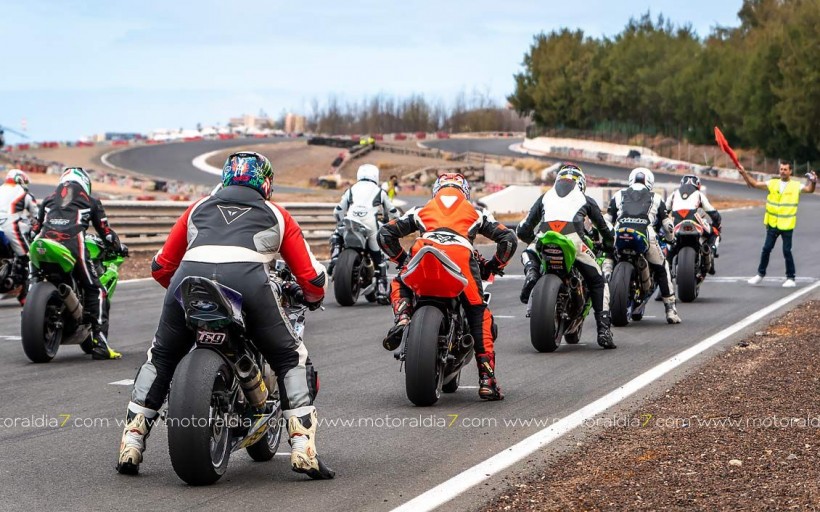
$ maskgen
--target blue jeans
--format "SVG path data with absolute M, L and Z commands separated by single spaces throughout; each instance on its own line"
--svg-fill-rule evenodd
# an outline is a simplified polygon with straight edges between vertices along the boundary
M 760 262 L 758 270 L 758 274 L 762 276 L 766 276 L 766 270 L 769 262 L 770 254 L 773 249 L 777 239 L 781 235 L 783 239 L 782 246 L 786 267 L 786 276 L 790 279 L 794 279 L 796 273 L 794 261 L 791 250 L 792 248 L 792 240 L 793 230 L 781 230 L 767 226 L 766 239 L 762 250 Z

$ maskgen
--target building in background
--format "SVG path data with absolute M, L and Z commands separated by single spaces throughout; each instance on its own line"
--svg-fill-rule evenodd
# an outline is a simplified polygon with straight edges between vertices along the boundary
M 305 116 L 302 116 L 291 113 L 288 113 L 285 118 L 284 131 L 291 134 L 296 133 L 305 133 L 306 120 Z

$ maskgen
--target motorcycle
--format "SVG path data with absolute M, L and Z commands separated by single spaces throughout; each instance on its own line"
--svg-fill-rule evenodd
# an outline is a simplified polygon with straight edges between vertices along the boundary
M 676 253 L 671 266 L 674 270 L 674 275 L 680 300 L 684 302 L 692 302 L 698 297 L 700 285 L 704 280 L 712 265 L 712 250 L 706 239 L 712 228 L 710 223 L 695 211 L 682 210 L 673 212 Z
M 16 256 L 11 246 L 4 233 L 0 230 L 0 300 L 12 296 L 17 296 L 22 286 L 25 286 L 28 278 L 28 265 L 25 259 L 20 257 Z
M 584 321 L 589 313 L 592 304 L 590 292 L 580 272 L 574 265 L 577 250 L 574 241 L 555 231 L 548 231 L 538 238 L 535 248 L 541 264 L 541 277 L 533 289 L 528 306 L 528 314 L 530 321 L 530 340 L 533 347 L 540 352 L 554 352 L 558 347 L 563 337 L 568 344 L 577 344 L 580 340 Z M 596 247 L 591 238 L 587 236 L 585 241 L 588 247 Z M 598 256 L 598 264 L 602 262 L 604 256 Z
M 344 248 L 340 253 L 333 273 L 334 293 L 337 302 L 342 306 L 352 306 L 357 302 L 359 295 L 363 294 L 368 302 L 377 302 L 382 305 L 389 305 L 389 298 L 386 289 L 379 292 L 375 266 L 367 248 L 367 241 L 374 228 L 368 224 L 366 219 L 373 214 L 365 206 L 354 206 L 343 221 L 342 234 Z
M 643 317 L 646 306 L 658 287 L 646 257 L 649 246 L 647 235 L 640 231 L 632 228 L 623 227 L 616 230 L 615 241 L 615 254 L 617 262 L 609 281 L 611 321 L 614 326 L 622 327 L 627 325 L 631 321 L 640 321 Z M 664 239 L 660 236 L 659 243 L 664 256 L 668 253 L 668 247 Z
M 30 245 L 31 281 L 28 297 L 22 311 L 21 330 L 22 343 L 25 354 L 34 363 L 44 363 L 53 359 L 61 345 L 79 344 L 85 353 L 91 354 L 91 323 L 83 318 L 83 290 L 71 273 L 76 261 L 69 249 L 59 242 L 44 238 L 36 238 Z M 106 308 L 114 294 L 118 280 L 118 270 L 126 255 L 107 248 L 103 240 L 95 235 L 87 234 L 84 241 L 87 254 L 96 266 L 100 282 L 107 292 Z
M 469 282 L 458 266 L 442 251 L 430 244 L 421 248 L 408 263 L 401 280 L 414 291 L 414 312 L 404 332 L 404 337 L 395 357 L 404 363 L 406 393 L 409 400 L 417 406 L 430 406 L 438 401 L 442 393 L 455 393 L 459 387 L 461 370 L 473 357 L 474 343 L 459 297 Z M 497 338 L 497 327 L 492 321 L 492 339 Z M 488 304 L 492 295 L 485 292 L 484 299 Z M 492 283 L 492 277 L 484 285 Z
M 244 448 L 254 461 L 267 461 L 273 458 L 280 443 L 284 421 L 276 377 L 263 356 L 246 333 L 242 306 L 244 298 L 239 292 L 205 277 L 190 276 L 183 279 L 175 291 L 175 297 L 183 308 L 188 328 L 196 332 L 194 348 L 184 357 L 174 373 L 166 414 L 170 460 L 175 472 L 182 480 L 191 485 L 209 485 L 220 479 L 227 469 L 230 454 Z M 304 329 L 307 306 L 300 302 L 301 291 L 285 262 L 278 261 L 270 280 L 278 291 L 281 305 L 296 334 L 301 337 Z

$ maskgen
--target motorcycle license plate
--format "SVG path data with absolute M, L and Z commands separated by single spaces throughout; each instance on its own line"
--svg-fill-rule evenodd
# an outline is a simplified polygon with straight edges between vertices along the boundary
M 207 331 L 203 330 L 199 330 L 197 333 L 197 343 L 205 345 L 220 345 L 224 343 L 226 339 L 226 333 L 222 332 Z

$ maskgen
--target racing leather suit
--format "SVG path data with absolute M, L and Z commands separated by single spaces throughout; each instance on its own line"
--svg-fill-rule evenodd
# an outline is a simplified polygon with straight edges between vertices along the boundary
M 492 330 L 493 319 L 490 309 L 484 300 L 480 264 L 474 252 L 473 241 L 479 233 L 496 243 L 496 252 L 490 264 L 499 270 L 504 268 L 516 251 L 517 240 L 514 232 L 494 219 L 490 213 L 475 208 L 460 190 L 450 187 L 443 187 L 425 206 L 412 209 L 400 218 L 382 226 L 378 235 L 379 245 L 393 262 L 398 263 L 400 270 L 391 287 L 391 300 L 395 315 L 410 315 L 413 301 L 413 291 L 401 281 L 406 262 L 412 254 L 427 245 L 435 245 L 458 265 L 468 282 L 460 297 L 475 345 L 475 354 L 480 373 L 487 370 L 485 363 L 489 364 L 491 377 L 494 383 L 495 352 Z M 421 233 L 408 255 L 400 244 L 400 239 L 416 232 Z M 439 234 L 454 239 L 456 243 L 436 244 L 436 238 Z
M 667 308 L 667 319 L 670 320 L 670 305 L 673 310 L 675 306 L 675 297 L 667 260 L 662 251 L 657 238 L 658 231 L 663 228 L 667 242 L 673 240 L 673 223 L 668 214 L 665 203 L 660 195 L 652 192 L 642 183 L 637 183 L 629 187 L 618 191 L 611 199 L 607 213 L 608 220 L 615 225 L 616 234 L 619 228 L 631 228 L 646 235 L 648 244 L 646 258 L 658 284 L 665 304 Z M 611 268 L 612 260 L 607 260 L 606 265 Z M 679 324 L 676 310 L 674 316 Z
M 338 226 L 331 237 L 331 249 L 329 271 L 331 275 L 337 258 L 344 246 L 343 239 L 343 222 L 345 218 L 350 218 L 367 226 L 369 233 L 367 240 L 367 249 L 377 270 L 377 277 L 386 283 L 387 271 L 385 262 L 377 240 L 379 225 L 376 215 L 382 213 L 384 221 L 398 219 L 398 210 L 393 204 L 386 191 L 377 184 L 369 180 L 361 180 L 349 187 L 343 195 L 341 200 L 334 210 L 334 216 Z
M 248 333 L 276 374 L 286 418 L 308 416 L 314 413 L 313 401 L 317 388 L 316 375 L 301 337 L 295 333 L 281 307 L 268 271 L 278 252 L 288 265 L 303 291 L 306 303 L 318 304 L 324 298 L 325 269 L 313 256 L 298 224 L 285 209 L 264 199 L 260 193 L 250 187 L 228 186 L 192 204 L 175 223 L 164 245 L 152 262 L 152 277 L 167 289 L 159 323 L 145 362 L 138 371 L 128 409 L 129 417 L 142 413 L 149 420 L 154 420 L 166 397 L 176 367 L 195 343 L 195 333 L 187 328 L 183 310 L 173 293 L 186 276 L 205 276 L 240 292 L 246 299 L 243 305 Z
M 92 225 L 101 238 L 120 250 L 121 245 L 116 233 L 110 228 L 104 208 L 98 198 L 88 195 L 80 184 L 73 182 L 58 184 L 54 193 L 43 200 L 36 225 L 39 230 L 38 236 L 59 242 L 66 247 L 76 259 L 73 274 L 84 290 L 84 313 L 91 322 L 96 336 L 100 331 L 106 339 L 108 335 L 108 303 L 106 290 L 101 285 L 95 264 L 86 252 L 85 243 L 85 232 Z
M 28 235 L 32 224 L 38 217 L 38 205 L 33 196 L 20 184 L 7 182 L 0 186 L 0 227 L 16 256 L 22 257 L 27 255 L 29 250 Z

